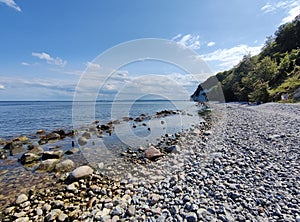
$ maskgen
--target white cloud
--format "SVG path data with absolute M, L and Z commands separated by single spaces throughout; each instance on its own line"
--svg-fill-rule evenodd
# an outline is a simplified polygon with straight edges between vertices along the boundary
M 243 57 L 245 55 L 250 53 L 252 55 L 257 55 L 261 50 L 262 46 L 255 46 L 251 47 L 243 44 L 244 45 L 240 45 L 227 49 L 219 49 L 213 52 L 203 55 L 199 57 L 205 61 L 214 61 L 218 63 L 217 65 L 220 69 L 225 70 L 231 68 L 235 65 L 239 63 Z
M 0 85 L 0 90 L 1 90 L 5 89 L 5 86 L 1 84 Z
M 288 15 L 289 16 L 284 17 L 282 20 L 282 24 L 293 21 L 296 16 L 300 14 L 300 5 L 297 5 L 297 6 L 289 10 Z
M 208 43 L 207 46 L 210 47 L 215 45 L 216 43 L 212 41 Z
M 54 58 L 50 56 L 50 55 L 44 52 L 39 53 L 37 52 L 33 52 L 32 55 L 33 56 L 38 58 L 42 60 L 46 60 L 48 64 L 51 64 L 63 67 L 66 65 L 67 61 L 65 61 L 58 57 Z
M 175 41 L 182 46 L 190 48 L 194 50 L 199 49 L 200 47 L 200 42 L 199 40 L 200 36 L 198 35 L 192 36 L 194 35 L 189 34 L 182 36 L 182 34 L 179 34 L 172 38 L 173 41 Z
M 14 0 L 0 0 L 0 3 L 3 3 L 10 7 L 15 9 L 17 11 L 21 12 L 21 8 L 16 4 Z
M 21 65 L 26 66 L 30 66 L 30 64 L 26 62 L 22 62 Z
M 89 62 L 87 62 L 86 65 L 87 68 L 90 69 L 100 69 L 100 65 L 95 63 Z
M 268 3 L 261 8 L 261 10 L 265 13 L 274 13 L 278 11 L 284 11 L 287 15 L 282 19 L 281 24 L 288 23 L 286 22 L 291 22 L 296 16 L 300 14 L 300 1 L 298 0 L 285 0 L 275 3 Z

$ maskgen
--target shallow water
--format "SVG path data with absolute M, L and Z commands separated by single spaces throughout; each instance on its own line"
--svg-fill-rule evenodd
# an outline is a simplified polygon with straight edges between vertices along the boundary
M 198 114 L 199 107 L 194 103 L 186 101 L 168 102 L 170 101 L 138 101 L 133 103 L 128 101 L 115 103 L 107 102 L 97 102 L 95 106 L 95 116 L 91 118 L 83 118 L 79 124 L 83 126 L 86 125 L 91 125 L 92 120 L 100 120 L 100 124 L 104 124 L 109 121 L 117 119 L 121 120 L 119 124 L 114 125 L 114 129 L 111 135 L 106 134 L 101 138 L 92 139 L 89 143 L 91 149 L 93 149 L 93 158 L 97 158 L 99 146 L 96 146 L 99 142 L 117 156 L 120 152 L 128 147 L 146 146 L 150 143 L 156 144 L 160 137 L 166 134 L 172 134 L 189 129 L 193 124 L 197 124 L 202 119 Z M 73 129 L 72 118 L 72 102 L 0 102 L 0 108 L 1 112 L 0 121 L 0 138 L 8 139 L 21 135 L 25 135 L 31 138 L 37 138 L 35 132 L 39 129 L 43 129 L 49 132 L 57 128 L 69 129 Z M 31 168 L 27 168 L 21 165 L 18 160 L 22 153 L 15 156 L 9 156 L 4 160 L 0 160 L 0 187 L 3 187 L 0 192 L 0 205 L 4 206 L 12 202 L 19 193 L 29 189 L 33 186 L 42 187 L 46 187 L 55 182 L 55 178 L 53 173 L 37 173 Z M 61 150 L 65 151 L 71 148 L 71 142 L 76 141 L 76 137 L 67 137 L 64 139 L 53 143 L 49 143 L 42 146 L 44 150 L 50 150 L 57 146 Z M 82 153 L 62 157 L 72 159 L 76 166 L 86 164 L 89 159 L 83 151 Z M 144 114 L 148 117 L 142 122 L 128 121 L 122 121 L 122 117 L 127 116 L 135 118 L 142 114 Z M 155 116 L 156 112 L 163 110 L 183 110 L 177 114 L 165 116 Z M 82 108 L 86 107 L 86 103 L 82 103 Z M 93 140 L 94 145 L 90 144 Z

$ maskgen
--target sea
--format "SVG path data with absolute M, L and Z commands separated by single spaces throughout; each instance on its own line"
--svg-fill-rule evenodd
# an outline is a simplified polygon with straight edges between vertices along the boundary
M 41 130 L 50 131 L 58 129 L 73 129 L 74 121 L 75 117 L 73 115 L 75 107 L 78 110 L 72 101 L 0 101 L 0 138 L 5 139 L 11 139 L 17 136 L 35 134 L 37 130 Z M 142 100 L 140 101 L 97 101 L 92 103 L 90 102 L 81 102 L 81 108 L 83 112 L 93 106 L 94 112 L 94 116 L 88 116 L 80 119 L 80 124 L 91 124 L 92 119 L 98 120 L 100 124 L 104 124 L 110 121 L 127 116 L 134 118 L 144 114 L 148 116 L 152 116 L 157 112 L 164 110 L 181 110 L 185 112 L 195 114 L 199 108 L 194 102 L 188 101 L 149 100 Z M 179 126 L 188 125 L 187 121 L 193 122 L 193 119 L 184 120 L 181 117 Z M 76 119 L 76 127 L 78 124 L 78 119 Z M 194 119 L 196 123 L 198 119 Z M 183 124 L 182 121 L 186 121 Z
M 142 146 L 146 147 L 150 143 L 154 144 L 161 136 L 189 130 L 189 128 L 204 120 L 198 113 L 201 108 L 196 103 L 188 101 L 174 101 L 149 100 L 145 101 L 110 101 L 82 102 L 74 104 L 72 101 L 18 101 L 0 102 L 0 143 L 0 151 L 6 143 L 2 141 L 8 141 L 22 135 L 34 140 L 39 140 L 39 135 L 36 134 L 37 130 L 43 130 L 47 133 L 58 129 L 69 130 L 80 132 L 80 129 L 88 129 L 91 125 L 95 127 L 94 120 L 99 124 L 104 124 L 118 119 L 119 123 L 115 125 L 114 132 L 110 135 L 106 134 L 101 138 L 92 139 L 88 144 L 90 148 L 86 154 L 84 147 L 79 153 L 71 155 L 64 155 L 62 159 L 69 158 L 74 161 L 76 166 L 89 163 L 95 159 L 99 160 L 99 156 L 102 156 L 102 152 L 98 152 L 98 148 L 104 146 L 109 150 L 117 153 L 117 154 L 128 147 L 137 147 Z M 43 172 L 36 172 L 34 168 L 23 166 L 18 160 L 26 150 L 24 150 L 19 153 L 15 154 L 12 157 L 8 151 L 6 159 L 0 159 L 0 186 L 6 189 L 0 189 L 0 211 L 6 206 L 14 201 L 16 196 L 33 186 L 39 189 L 53 186 L 56 180 L 49 179 L 54 175 Z M 67 137 L 56 142 L 50 142 L 42 146 L 45 151 L 50 150 L 67 150 L 72 149 L 72 143 L 77 141 L 76 137 Z M 130 121 L 124 121 L 123 117 L 132 117 L 133 119 L 142 116 L 147 116 L 146 120 L 142 122 Z M 165 110 L 169 110 L 178 111 L 173 115 L 160 115 L 159 117 L 155 114 Z M 99 142 L 103 142 L 101 146 L 97 146 Z M 77 114 L 81 114 L 79 119 Z M 89 111 L 93 111 L 92 115 Z

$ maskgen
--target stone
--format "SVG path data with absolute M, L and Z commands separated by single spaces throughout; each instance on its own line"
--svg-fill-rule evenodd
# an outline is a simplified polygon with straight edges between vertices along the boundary
M 131 205 L 130 205 L 127 210 L 126 213 L 128 216 L 134 216 L 135 214 L 135 210 L 136 212 L 135 206 Z
M 12 141 L 14 142 L 10 142 L 6 144 L 3 148 L 3 149 L 7 150 L 11 150 L 16 149 L 22 147 L 22 145 L 23 145 L 21 141 Z
M 154 194 L 152 194 L 149 199 L 148 201 L 150 206 L 152 206 L 156 204 L 160 199 L 160 195 Z
M 27 201 L 28 199 L 28 197 L 24 194 L 22 194 L 18 196 L 16 200 L 16 204 L 21 204 Z
M 53 159 L 60 159 L 62 157 L 63 153 L 63 151 L 61 150 L 57 150 L 59 151 L 45 151 L 42 156 L 42 160 Z
M 31 153 L 27 152 L 29 153 L 24 153 L 19 160 L 23 165 L 32 163 L 40 160 L 41 156 L 37 155 L 33 153 Z
M 212 134 L 212 131 L 204 131 L 203 134 L 204 136 L 208 136 Z
M 59 209 L 53 209 L 50 213 L 46 215 L 47 222 L 48 221 L 52 221 L 59 217 L 59 215 L 63 212 Z
M 43 210 L 39 207 L 38 206 L 35 210 L 36 214 L 39 216 L 43 215 Z
M 73 169 L 75 165 L 73 161 L 69 159 L 65 160 L 57 164 L 56 163 L 55 170 L 55 171 L 60 172 L 68 172 Z
M 178 145 L 175 145 L 165 148 L 165 151 L 168 153 L 179 153 L 180 151 L 180 147 Z
M 70 178 L 75 180 L 79 179 L 84 178 L 92 174 L 94 170 L 89 166 L 81 166 L 77 168 L 71 172 L 70 177 Z
M 76 183 L 69 184 L 66 188 L 67 190 L 72 192 L 77 193 L 78 191 L 78 190 L 76 186 L 77 184 L 78 186 L 78 182 L 74 182 Z
M 52 133 L 47 134 L 46 137 L 47 140 L 56 140 L 60 139 L 60 134 L 59 134 L 55 132 L 50 132 Z
M 79 152 L 81 150 L 78 148 L 73 148 L 68 150 L 64 153 L 68 155 L 74 154 Z
M 92 136 L 93 135 L 89 132 L 85 132 L 82 134 L 82 138 L 83 137 L 87 139 L 90 139 Z
M 115 216 L 113 215 L 122 215 L 123 213 L 123 208 L 120 208 L 122 207 L 118 205 L 112 209 L 111 214 L 111 215 Z
M 79 137 L 78 140 L 78 144 L 81 146 L 83 146 L 87 144 L 88 140 L 84 137 Z
M 150 146 L 145 152 L 145 157 L 150 160 L 154 160 L 158 158 L 163 156 L 163 155 L 159 150 L 152 146 Z
M 29 217 L 21 217 L 17 219 L 16 218 L 15 222 L 29 222 Z
M 51 205 L 46 203 L 47 204 L 44 204 L 42 208 L 44 210 L 42 211 L 49 212 L 51 209 Z
M 197 214 L 194 212 L 190 212 L 186 214 L 185 218 L 187 222 L 196 222 L 197 220 Z
M 38 167 L 37 168 L 38 171 L 42 171 L 51 172 L 53 170 L 54 170 L 55 167 L 57 163 L 59 163 L 60 160 L 58 159 L 49 159 L 42 161 Z
M 300 215 L 297 215 L 296 218 L 296 222 L 300 222 Z
M 66 221 L 66 220 L 68 217 L 69 216 L 63 213 L 61 213 L 58 217 L 58 221 L 62 221 L 60 222 Z
M 40 146 L 34 146 L 33 148 L 28 151 L 28 153 L 32 153 L 40 156 L 42 155 L 44 151 L 42 147 Z
M 41 129 L 39 130 L 38 131 L 37 129 L 36 134 L 41 134 L 45 133 L 45 131 Z

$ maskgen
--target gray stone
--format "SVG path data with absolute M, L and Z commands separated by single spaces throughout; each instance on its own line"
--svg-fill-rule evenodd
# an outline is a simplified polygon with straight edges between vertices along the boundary
M 197 214 L 193 212 L 190 212 L 186 214 L 185 218 L 187 221 L 188 222 L 196 222 L 197 220 Z
M 73 169 L 75 165 L 73 161 L 69 159 L 65 160 L 59 163 L 55 166 L 55 171 L 60 172 L 65 172 L 69 171 Z
M 27 201 L 28 199 L 28 197 L 24 194 L 22 194 L 18 196 L 16 200 L 16 204 L 21 204 Z
M 122 215 L 124 210 L 122 209 L 124 208 L 120 208 L 122 207 L 118 205 L 112 209 L 111 214 L 111 215 L 115 216 L 113 215 Z
M 126 213 L 128 216 L 134 216 L 135 214 L 135 210 L 136 212 L 135 206 L 131 205 L 130 205 L 127 210 Z
M 73 192 L 76 193 L 78 192 L 78 190 L 76 186 L 77 184 L 78 186 L 78 182 L 73 182 L 75 183 L 70 184 L 66 187 L 67 191 Z
M 47 222 L 48 221 L 52 221 L 59 217 L 59 215 L 63 212 L 59 209 L 53 209 L 50 213 L 46 215 Z
M 38 207 L 35 209 L 36 215 L 40 216 L 43 215 L 43 210 L 39 207 Z
M 165 148 L 165 151 L 168 153 L 179 153 L 180 151 L 180 147 L 178 145 L 175 145 Z
M 37 155 L 33 153 L 31 153 L 27 152 L 29 153 L 24 153 L 19 160 L 23 165 L 28 164 L 32 164 L 30 163 L 36 162 L 40 160 L 41 156 Z
M 79 137 L 78 140 L 78 144 L 81 146 L 83 146 L 87 144 L 88 140 L 84 137 Z
M 79 179 L 84 178 L 92 174 L 93 173 L 93 169 L 89 166 L 81 166 L 77 168 L 71 172 L 70 177 L 70 178 L 75 180 Z
M 38 171 L 43 171 L 50 172 L 54 169 L 56 165 L 60 160 L 58 159 L 48 159 L 43 161 L 42 161 L 38 167 L 37 168 Z
M 66 220 L 68 217 L 69 216 L 63 213 L 61 213 L 58 217 L 58 221 L 62 221 L 60 222 L 66 221 Z

